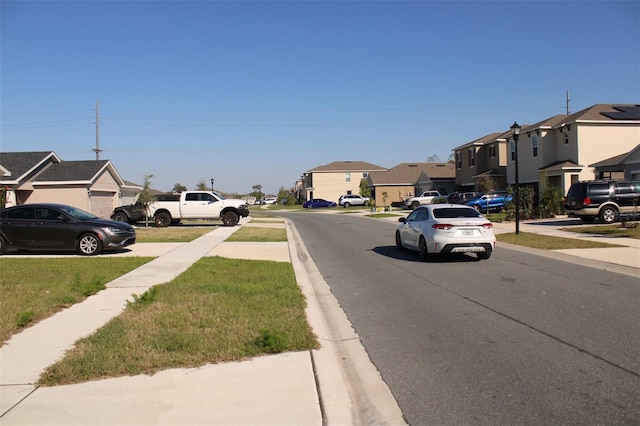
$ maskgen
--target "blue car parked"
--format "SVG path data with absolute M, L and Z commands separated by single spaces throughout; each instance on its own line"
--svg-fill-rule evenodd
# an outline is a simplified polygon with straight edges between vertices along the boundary
M 303 204 L 303 208 L 311 208 L 332 207 L 336 207 L 337 205 L 335 202 L 329 201 L 323 199 L 315 198 L 317 199 L 312 199 L 307 201 Z
M 481 212 L 486 213 L 493 211 L 500 211 L 504 209 L 506 204 L 512 201 L 512 196 L 508 195 L 506 191 L 490 191 L 490 192 L 472 200 L 466 203 L 466 205 L 470 206 Z

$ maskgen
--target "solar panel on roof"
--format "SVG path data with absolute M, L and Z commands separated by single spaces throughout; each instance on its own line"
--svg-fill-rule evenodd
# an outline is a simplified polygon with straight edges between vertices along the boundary
M 640 120 L 640 105 L 635 105 L 633 106 L 617 106 L 613 108 L 618 111 L 612 112 L 604 112 L 601 114 L 613 120 Z

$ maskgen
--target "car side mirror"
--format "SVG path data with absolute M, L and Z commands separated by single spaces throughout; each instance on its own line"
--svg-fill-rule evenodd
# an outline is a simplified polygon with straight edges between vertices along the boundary
M 402 217 L 397 220 L 402 223 L 406 223 L 406 218 L 404 217 Z

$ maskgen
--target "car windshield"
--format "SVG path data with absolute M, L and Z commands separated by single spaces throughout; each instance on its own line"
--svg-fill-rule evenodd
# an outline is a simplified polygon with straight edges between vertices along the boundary
M 470 208 L 438 208 L 433 210 L 433 216 L 436 218 L 468 218 L 479 217 L 482 215 L 474 209 Z
M 84 220 L 94 219 L 98 217 L 81 209 L 75 207 L 69 206 L 62 206 L 64 207 L 60 207 L 60 210 L 77 219 Z
M 221 195 L 221 194 L 214 192 L 212 193 L 215 194 L 220 200 L 224 200 L 226 198 Z

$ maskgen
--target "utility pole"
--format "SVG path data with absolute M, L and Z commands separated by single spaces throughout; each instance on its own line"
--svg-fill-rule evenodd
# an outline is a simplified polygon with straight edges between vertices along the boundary
M 566 94 L 566 114 L 569 115 L 570 113 L 570 103 L 569 92 L 567 89 Z
M 91 151 L 94 151 L 96 155 L 96 160 L 97 162 L 100 158 L 100 153 L 103 151 L 100 149 L 99 132 L 99 103 L 97 99 L 96 101 L 96 122 L 95 120 L 96 128 L 96 147 Z

